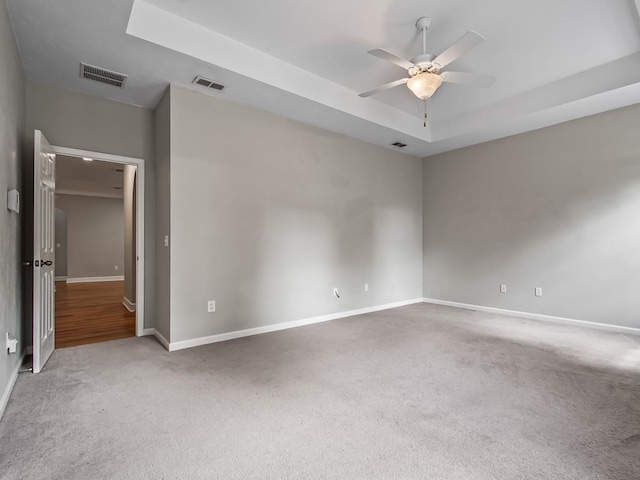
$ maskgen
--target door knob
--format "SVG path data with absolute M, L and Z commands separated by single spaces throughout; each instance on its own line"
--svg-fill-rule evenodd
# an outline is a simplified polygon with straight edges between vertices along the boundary
M 42 265 L 45 266 L 50 266 L 54 263 L 51 261 L 42 261 Z

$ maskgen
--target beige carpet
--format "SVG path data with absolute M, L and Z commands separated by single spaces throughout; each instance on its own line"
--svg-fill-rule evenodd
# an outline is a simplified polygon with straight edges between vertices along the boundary
M 21 374 L 0 427 L 0 477 L 4 479 L 442 479 L 525 479 L 640 480 L 640 338 L 435 306 L 417 305 L 170 353 L 151 338 L 128 339 L 55 351 L 43 374 Z

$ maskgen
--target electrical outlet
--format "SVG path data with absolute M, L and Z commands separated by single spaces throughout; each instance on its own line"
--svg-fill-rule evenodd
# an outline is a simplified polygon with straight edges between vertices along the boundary
M 167 247 L 169 246 L 169 237 L 170 236 L 166 235 L 164 237 L 164 246 Z
M 368 292 L 369 288 L 369 285 L 368 284 L 364 284 L 364 292 Z
M 542 296 L 542 288 L 540 287 L 536 287 L 535 290 L 535 296 L 540 297 Z
M 500 287 L 500 293 L 506 293 L 507 291 L 507 285 L 505 284 L 501 284 Z
M 116 265 L 115 268 L 116 271 L 119 270 L 119 266 Z
M 216 310 L 216 304 L 215 300 L 209 300 L 207 304 L 207 312 L 210 313 L 215 312 Z

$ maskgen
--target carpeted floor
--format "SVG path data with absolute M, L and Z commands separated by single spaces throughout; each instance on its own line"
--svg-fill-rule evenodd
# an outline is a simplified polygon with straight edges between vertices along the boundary
M 7 479 L 480 479 L 640 480 L 640 338 L 436 306 L 416 305 L 170 353 L 151 338 L 136 338 L 57 350 L 41 375 L 21 374 L 0 427 L 0 478 Z

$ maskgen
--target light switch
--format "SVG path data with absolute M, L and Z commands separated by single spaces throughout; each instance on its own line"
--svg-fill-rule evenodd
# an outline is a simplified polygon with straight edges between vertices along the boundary
M 167 247 L 169 246 L 169 237 L 170 236 L 166 235 L 164 237 L 164 246 Z
M 19 192 L 14 189 L 7 192 L 7 206 L 8 210 L 18 213 L 20 212 L 20 205 Z

